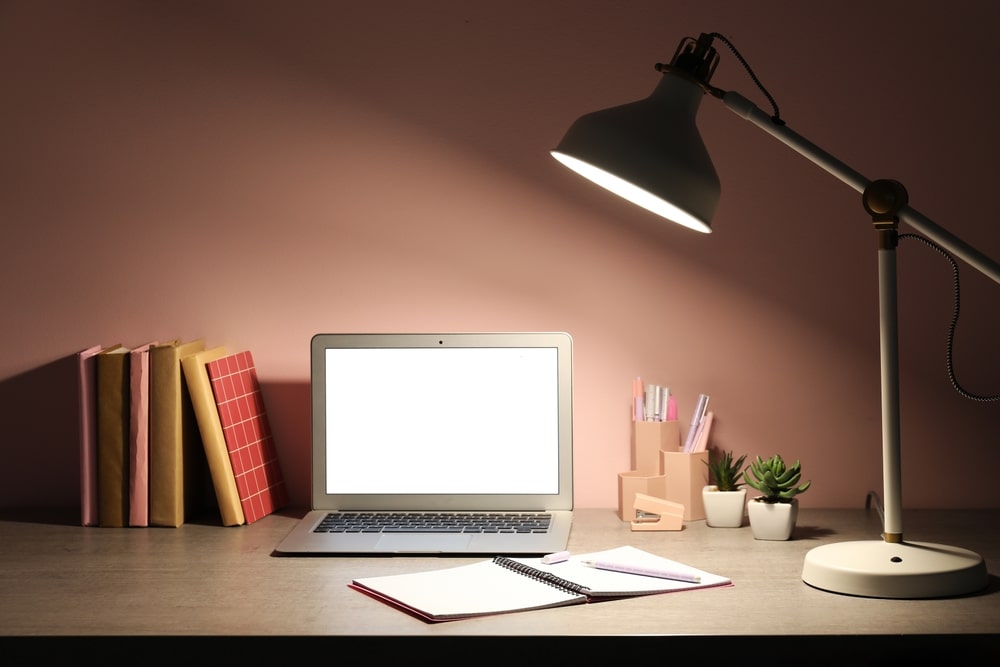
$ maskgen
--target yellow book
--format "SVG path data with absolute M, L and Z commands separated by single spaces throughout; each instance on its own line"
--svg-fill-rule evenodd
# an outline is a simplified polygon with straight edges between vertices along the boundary
M 177 527 L 184 523 L 198 507 L 199 493 L 203 479 L 204 456 L 202 444 L 188 389 L 183 376 L 180 358 L 204 350 L 204 341 L 200 339 L 184 343 L 175 341 L 151 347 L 149 358 L 150 398 L 149 409 L 149 524 L 157 526 Z
M 206 364 L 227 355 L 224 345 L 181 357 L 181 364 L 201 437 L 223 524 L 228 526 L 244 524 L 245 520 L 234 476 L 216 403 L 207 370 Z
M 129 370 L 130 350 L 122 345 L 115 345 L 96 354 L 97 428 L 97 450 L 99 526 L 120 527 L 128 525 L 129 509 L 129 434 L 130 412 L 129 388 L 130 376 Z

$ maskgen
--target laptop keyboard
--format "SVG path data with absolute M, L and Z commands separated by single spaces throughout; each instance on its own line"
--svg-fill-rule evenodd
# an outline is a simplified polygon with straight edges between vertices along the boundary
M 313 532 L 375 533 L 544 533 L 548 531 L 552 515 L 541 513 L 457 513 L 405 512 L 401 513 L 385 512 L 338 512 L 327 514 Z

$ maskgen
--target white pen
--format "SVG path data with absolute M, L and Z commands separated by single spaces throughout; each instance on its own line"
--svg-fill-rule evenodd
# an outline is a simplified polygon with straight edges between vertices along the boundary
M 700 394 L 693 414 L 683 449 L 687 453 L 692 453 L 692 449 L 695 443 L 698 429 L 706 413 L 710 397 L 705 394 Z
M 554 564 L 566 561 L 570 558 L 570 551 L 561 551 L 545 555 L 541 560 L 541 563 L 546 564 Z
M 598 560 L 581 560 L 582 564 L 593 568 L 626 573 L 674 580 L 692 583 L 701 583 L 701 575 L 685 572 L 674 571 L 661 568 L 649 567 Z

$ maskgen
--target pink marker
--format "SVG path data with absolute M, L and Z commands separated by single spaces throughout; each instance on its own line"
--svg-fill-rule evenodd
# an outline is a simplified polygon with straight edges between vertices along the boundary
M 678 417 L 678 413 L 676 399 L 671 393 L 668 398 L 666 417 L 667 421 L 676 421 Z

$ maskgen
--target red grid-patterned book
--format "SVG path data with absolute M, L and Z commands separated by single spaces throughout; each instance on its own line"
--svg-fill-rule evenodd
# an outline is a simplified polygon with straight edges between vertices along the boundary
M 288 497 L 259 385 L 253 358 L 249 351 L 242 351 L 208 362 L 206 366 L 219 414 L 221 424 L 245 520 L 249 524 L 287 504 Z

